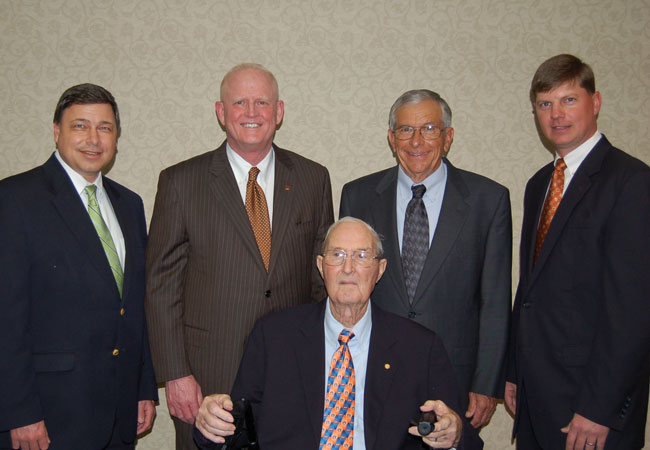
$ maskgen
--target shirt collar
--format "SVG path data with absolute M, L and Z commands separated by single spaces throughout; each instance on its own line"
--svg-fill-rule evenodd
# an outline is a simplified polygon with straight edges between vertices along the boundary
M 412 179 L 408 176 L 400 165 L 397 166 L 399 167 L 398 174 L 398 184 L 408 192 L 411 192 L 411 187 L 414 185 L 421 184 L 426 187 L 425 195 L 434 191 L 434 189 L 444 183 L 446 179 L 447 169 L 445 161 L 443 159 L 439 167 L 431 174 L 420 183 L 414 183 Z
M 229 143 L 226 143 L 226 150 L 227 158 L 230 164 L 236 179 L 238 183 L 243 181 L 247 181 L 249 171 L 253 166 L 233 150 Z M 263 160 L 255 166 L 261 171 L 258 175 L 258 182 L 260 185 L 262 180 L 266 181 L 270 172 L 269 168 L 274 160 L 274 149 L 272 147 Z
M 575 174 L 581 164 L 602 137 L 602 133 L 597 130 L 594 135 L 570 152 L 563 158 L 568 170 L 571 175 Z M 554 165 L 556 164 L 558 159 L 560 159 L 560 155 L 556 153 L 554 161 Z
M 325 329 L 325 335 L 333 336 L 337 340 L 341 331 L 345 328 L 349 329 L 339 322 L 332 314 L 330 304 L 330 299 L 328 296 L 327 300 L 324 323 Z M 366 311 L 363 316 L 351 329 L 355 336 L 356 342 L 363 341 L 370 331 L 371 325 L 371 304 L 369 303 Z

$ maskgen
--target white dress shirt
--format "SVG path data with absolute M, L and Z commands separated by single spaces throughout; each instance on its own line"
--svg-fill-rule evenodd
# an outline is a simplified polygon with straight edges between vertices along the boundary
M 264 193 L 267 205 L 270 224 L 272 230 L 273 218 L 273 194 L 275 174 L 275 166 L 274 149 L 273 147 L 262 161 L 256 166 L 260 171 L 257 177 L 257 181 Z M 254 167 L 238 154 L 227 144 L 226 147 L 226 155 L 232 169 L 244 204 L 246 200 L 246 190 L 250 168 Z
M 86 210 L 88 209 L 88 199 L 84 191 L 86 186 L 93 184 L 97 186 L 96 196 L 102 217 L 113 239 L 122 269 L 124 269 L 126 252 L 124 238 L 118 221 L 109 199 L 103 186 L 103 181 L 101 171 L 94 183 L 90 183 L 82 176 L 69 166 L 61 157 L 57 149 L 55 156 L 71 180 Z

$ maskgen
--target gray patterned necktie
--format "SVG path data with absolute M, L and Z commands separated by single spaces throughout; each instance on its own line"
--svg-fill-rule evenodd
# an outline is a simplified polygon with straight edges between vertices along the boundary
M 413 301 L 418 283 L 429 248 L 429 224 L 427 212 L 422 198 L 427 189 L 424 185 L 413 185 L 411 188 L 413 195 L 407 206 L 404 225 L 402 249 L 402 265 L 405 282 L 410 303 L 414 302 Z

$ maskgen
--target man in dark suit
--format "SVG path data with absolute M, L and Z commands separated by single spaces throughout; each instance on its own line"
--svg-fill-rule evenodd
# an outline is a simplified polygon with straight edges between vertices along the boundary
M 518 449 L 640 449 L 643 445 L 648 396 L 650 336 L 650 167 L 613 146 L 597 129 L 597 118 L 601 105 L 601 94 L 595 90 L 594 76 L 590 67 L 573 55 L 558 55 L 542 63 L 532 79 L 530 97 L 539 128 L 556 153 L 554 161 L 535 174 L 526 185 L 520 256 L 520 281 L 515 300 L 506 397 L 507 406 L 516 413 L 514 429 Z
M 458 410 L 460 397 L 455 377 L 442 343 L 434 333 L 419 325 L 370 305 L 370 294 L 386 268 L 380 239 L 373 229 L 359 219 L 347 217 L 338 221 L 328 231 L 322 254 L 317 256 L 317 264 L 325 283 L 329 298 L 318 304 L 303 305 L 266 316 L 257 323 L 250 337 L 232 392 L 233 398 L 245 397 L 251 402 L 261 449 L 313 449 L 330 448 L 328 438 L 339 442 L 342 449 L 420 449 L 423 442 L 434 448 L 448 448 L 460 445 L 464 448 L 482 448 L 473 427 L 463 427 L 463 421 L 453 410 Z M 197 418 L 197 442 L 203 448 L 214 448 L 233 432 L 230 395 L 216 394 L 205 398 Z M 329 434 L 330 387 L 337 384 L 338 365 L 348 362 L 350 385 L 346 385 L 346 375 L 341 383 L 349 388 L 339 391 L 340 414 L 349 418 L 331 427 L 344 429 L 339 436 Z M 409 423 L 427 411 L 436 411 L 435 431 L 423 438 Z M 350 336 L 346 350 L 340 340 L 341 335 Z M 345 355 L 346 361 L 339 362 L 338 351 Z
M 57 150 L 44 165 L 0 182 L 0 353 L 0 448 L 43 449 L 133 449 L 135 437 L 150 428 L 155 412 L 156 386 L 149 351 L 144 314 L 144 275 L 146 227 L 142 200 L 136 194 L 100 174 L 113 161 L 120 132 L 119 112 L 113 96 L 99 85 L 83 84 L 66 90 L 58 101 L 54 117 L 54 138 Z
M 167 401 L 175 424 L 177 449 L 193 449 L 191 428 L 202 399 L 202 392 L 223 392 L 231 389 L 247 337 L 256 319 L 267 312 L 322 298 L 323 288 L 314 261 L 327 228 L 333 221 L 330 178 L 324 167 L 296 154 L 273 145 L 274 134 L 283 119 L 284 104 L 278 97 L 277 81 L 269 71 L 255 63 L 235 66 L 224 78 L 221 87 L 221 100 L 216 103 L 217 117 L 226 130 L 227 139 L 219 148 L 166 169 L 160 175 L 147 252 L 147 312 L 154 365 L 159 380 L 165 382 Z
M 355 216 L 371 224 L 383 238 L 388 264 L 387 273 L 378 284 L 373 294 L 373 302 L 384 309 L 417 322 L 434 331 L 441 337 L 456 373 L 463 397 L 462 408 L 474 427 L 481 427 L 489 421 L 496 407 L 496 397 L 502 397 L 511 297 L 511 267 L 512 237 L 509 193 L 506 188 L 484 177 L 454 167 L 446 158 L 454 136 L 449 105 L 437 93 L 427 90 L 412 90 L 400 96 L 390 109 L 388 139 L 399 162 L 398 166 L 366 176 L 345 185 L 341 197 L 340 216 Z M 417 217 L 416 189 L 425 190 L 419 202 L 424 231 L 416 246 L 409 245 L 414 234 L 409 232 L 409 217 Z

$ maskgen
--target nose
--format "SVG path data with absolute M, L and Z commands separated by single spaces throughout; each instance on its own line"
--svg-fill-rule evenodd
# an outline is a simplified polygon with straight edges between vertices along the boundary
M 99 139 L 99 134 L 97 128 L 93 127 L 89 127 L 89 130 L 86 138 L 88 143 L 95 145 L 98 143 Z
M 247 104 L 246 111 L 246 115 L 250 117 L 255 116 L 256 114 L 256 109 L 255 102 L 248 102 Z
M 553 103 L 551 107 L 551 118 L 559 118 L 564 116 L 564 110 L 563 106 L 559 103 Z
M 354 264 L 353 259 L 351 254 L 347 254 L 343 264 L 343 269 L 344 273 L 350 273 L 354 271 Z
M 423 139 L 420 128 L 416 128 L 413 135 L 411 139 L 411 144 L 413 147 L 417 147 L 422 144 L 424 139 Z

